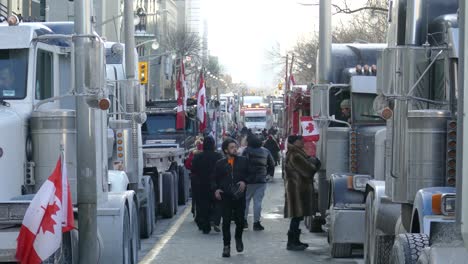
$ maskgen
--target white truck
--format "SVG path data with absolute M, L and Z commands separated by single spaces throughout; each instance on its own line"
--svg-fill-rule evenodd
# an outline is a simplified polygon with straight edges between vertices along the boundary
M 242 108 L 240 112 L 241 120 L 245 127 L 252 130 L 253 133 L 261 133 L 263 129 L 267 129 L 271 128 L 273 121 L 271 110 L 267 107 L 256 107 L 252 108 Z
M 3 78 L 0 93 L 0 178 L 2 182 L 0 189 L 0 262 L 15 262 L 16 240 L 25 211 L 34 195 L 53 170 L 61 149 L 65 152 L 67 171 L 71 187 L 76 223 L 81 235 L 84 228 L 80 224 L 80 219 L 89 219 L 97 222 L 97 231 L 90 235 L 98 238 L 87 241 L 78 238 L 77 229 L 65 234 L 61 249 L 45 262 L 76 263 L 78 252 L 83 250 L 82 245 L 86 243 L 93 245 L 98 255 L 88 254 L 95 262 L 97 257 L 107 263 L 137 263 L 140 235 L 147 238 L 153 230 L 157 210 L 160 206 L 162 216 L 170 217 L 177 211 L 178 181 L 186 172 L 181 166 L 184 155 L 184 149 L 157 145 L 143 149 L 140 128 L 144 120 L 144 97 L 134 96 L 140 88 L 136 81 L 125 77 L 122 45 L 114 43 L 106 49 L 105 44 L 96 34 L 73 34 L 73 23 L 26 23 L 16 25 L 0 24 L 0 74 Z M 76 191 L 85 179 L 79 177 L 83 174 L 90 176 L 96 187 L 83 196 Z M 87 205 L 80 204 L 80 199 L 96 199 L 97 210 L 96 215 L 80 213 Z M 85 98 L 87 103 L 102 109 L 86 107 L 89 115 L 83 116 L 77 98 Z M 86 39 L 86 55 L 77 48 L 76 39 Z M 84 169 L 79 167 L 83 160 L 94 162 L 94 167 Z M 89 135 L 80 134 L 80 127 L 90 125 Z M 85 73 L 78 71 L 78 60 L 85 64 Z M 82 137 L 87 137 L 90 144 L 80 144 Z M 111 56 L 120 57 L 120 62 L 111 61 Z M 109 111 L 103 111 L 110 101 L 112 106 Z M 78 86 L 85 86 L 88 90 L 80 91 Z M 80 148 L 89 150 L 79 153 Z M 111 85 L 106 87 L 106 79 Z

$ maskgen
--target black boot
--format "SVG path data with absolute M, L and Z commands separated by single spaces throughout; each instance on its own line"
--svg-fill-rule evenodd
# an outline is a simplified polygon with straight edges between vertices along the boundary
M 235 239 L 236 245 L 236 249 L 238 253 L 243 252 L 244 248 L 243 241 L 242 243 L 242 238 L 237 238 Z
M 306 243 L 302 243 L 300 240 L 301 229 L 299 229 L 296 231 L 295 240 L 296 238 L 296 243 L 306 247 L 306 249 L 309 245 Z
M 296 239 L 296 235 L 297 233 L 293 231 L 288 231 L 288 235 L 287 250 L 296 251 L 301 251 L 306 249 L 306 246 L 302 245 L 297 243 Z
M 230 257 L 230 246 L 224 246 L 223 250 L 222 257 L 226 258 Z
M 260 231 L 264 230 L 264 228 L 261 224 L 259 220 L 258 222 L 254 222 L 253 226 L 253 230 L 256 231 Z

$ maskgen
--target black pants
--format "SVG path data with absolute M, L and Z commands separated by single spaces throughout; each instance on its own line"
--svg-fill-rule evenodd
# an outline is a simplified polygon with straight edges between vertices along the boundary
M 304 218 L 305 217 L 294 217 L 292 218 L 291 219 L 290 226 L 289 230 L 294 232 L 295 231 L 299 231 L 299 227 L 300 223 Z
M 222 203 L 218 201 L 214 201 L 212 204 L 211 212 L 211 221 L 214 225 L 219 226 L 221 222 L 222 213 Z
M 231 237 L 230 226 L 232 220 L 234 220 L 236 225 L 235 232 L 235 239 L 241 239 L 243 230 L 244 218 L 245 211 L 246 205 L 245 197 L 237 200 L 234 200 L 229 197 L 223 197 L 222 202 L 222 210 L 223 226 L 222 224 L 223 238 L 224 246 L 230 246 Z

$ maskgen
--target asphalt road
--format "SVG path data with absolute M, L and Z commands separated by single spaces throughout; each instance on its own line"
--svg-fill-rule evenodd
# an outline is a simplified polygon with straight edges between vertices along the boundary
M 301 252 L 294 252 L 286 250 L 287 232 L 289 225 L 289 220 L 283 218 L 284 196 L 284 187 L 279 166 L 277 172 L 273 181 L 268 184 L 263 204 L 262 223 L 265 227 L 265 231 L 252 231 L 252 209 L 250 210 L 249 219 L 250 228 L 244 232 L 243 238 L 245 249 L 243 253 L 236 253 L 234 240 L 231 247 L 231 258 L 222 258 L 222 235 L 213 231 L 207 236 L 200 232 L 194 222 L 190 209 L 190 204 L 180 208 L 178 213 L 173 219 L 160 219 L 157 223 L 155 232 L 151 238 L 143 240 L 139 256 L 140 262 L 144 264 L 151 263 L 177 264 L 182 263 L 192 264 L 213 263 L 267 263 L 271 264 L 298 263 L 363 263 L 362 257 L 358 253 L 354 259 L 334 259 L 330 257 L 330 252 L 325 233 L 318 234 L 305 232 L 306 228 L 302 225 L 303 234 L 301 240 L 309 244 L 309 248 Z

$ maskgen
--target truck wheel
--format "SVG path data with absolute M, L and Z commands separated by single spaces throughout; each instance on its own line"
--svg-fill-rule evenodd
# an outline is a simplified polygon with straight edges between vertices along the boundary
M 171 171 L 171 172 L 173 176 L 174 182 L 174 192 L 173 190 L 174 197 L 174 201 L 173 199 L 174 205 L 174 215 L 178 213 L 177 212 L 179 201 L 179 176 L 176 170 Z
M 164 218 L 172 218 L 174 214 L 174 197 L 175 199 L 174 190 L 174 178 L 172 173 L 170 172 L 166 172 L 162 174 L 163 179 L 162 180 L 163 184 L 162 189 L 163 199 L 160 210 L 161 214 Z
M 150 179 L 146 180 L 145 180 L 148 185 L 146 189 L 147 189 L 147 191 L 146 206 L 140 208 L 140 236 L 143 238 L 149 238 L 153 232 L 154 226 L 155 205 L 154 204 L 155 200 L 154 195 L 154 188 L 152 180 L 148 177 Z
M 392 247 L 394 243 L 394 236 L 392 235 L 386 235 L 382 236 L 377 236 L 376 239 L 376 244 L 375 246 L 376 252 L 374 264 L 388 264 L 391 255 L 392 249 Z
M 405 234 L 401 234 L 395 237 L 395 241 L 392 250 L 390 260 L 390 264 L 416 264 L 420 255 L 424 249 L 424 248 L 429 246 L 429 239 L 426 234 L 412 233 L 407 233 Z
M 126 264 L 130 264 L 131 262 L 131 245 L 132 239 L 131 232 L 130 215 L 128 207 L 129 206 L 125 206 L 124 212 L 123 225 L 123 235 L 122 248 L 123 258 L 122 263 Z
M 131 234 L 131 258 L 132 262 L 130 263 L 138 263 L 138 253 L 140 246 L 140 233 L 138 217 L 138 212 L 136 203 L 134 203 L 132 207 L 131 212 L 132 215 L 130 219 L 132 219 L 135 221 L 132 221 L 131 226 L 132 233 Z
M 352 254 L 352 246 L 351 244 L 339 243 L 332 243 L 331 246 L 331 256 L 334 258 L 343 258 L 350 257 Z
M 178 169 L 178 177 L 179 181 L 178 188 L 178 205 L 185 205 L 187 200 L 186 189 L 186 184 L 187 184 L 185 176 L 185 169 L 181 166 L 179 166 Z

